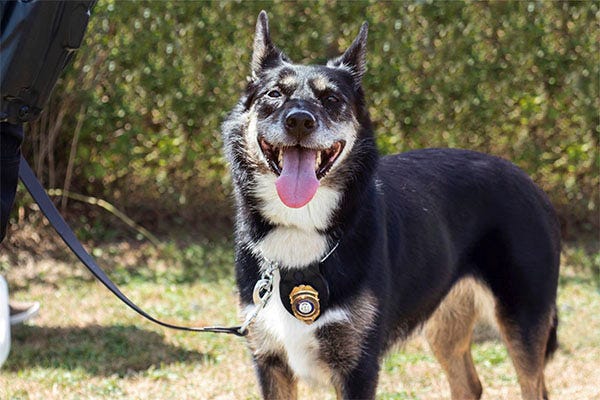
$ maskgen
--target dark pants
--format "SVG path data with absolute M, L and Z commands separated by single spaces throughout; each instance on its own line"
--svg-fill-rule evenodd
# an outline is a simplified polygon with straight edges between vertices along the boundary
M 21 155 L 21 146 L 23 139 L 23 130 L 21 125 L 15 125 L 4 122 L 0 123 L 0 242 L 4 239 L 8 223 L 10 212 L 14 202 L 18 179 L 19 164 Z

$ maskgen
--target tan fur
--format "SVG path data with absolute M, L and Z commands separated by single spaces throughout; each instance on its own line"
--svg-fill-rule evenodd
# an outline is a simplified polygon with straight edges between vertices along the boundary
M 299 83 L 296 76 L 292 75 L 287 75 L 281 79 L 279 83 L 281 86 L 288 87 L 296 87 Z
M 522 398 L 525 400 L 540 400 L 548 398 L 544 380 L 545 354 L 545 350 L 547 343 L 548 333 L 550 329 L 552 321 L 552 314 L 547 320 L 547 324 L 540 324 L 539 332 L 529 336 L 529 341 L 530 348 L 524 349 L 521 334 L 516 326 L 511 322 L 498 313 L 498 320 L 500 331 L 505 342 L 517 373 L 519 383 L 521 388 Z
M 472 332 L 477 320 L 486 319 L 490 322 L 491 310 L 495 309 L 494 299 L 489 289 L 471 278 L 467 278 L 460 281 L 455 285 L 426 324 L 425 334 L 433 352 L 443 368 L 449 381 L 452 399 L 479 399 L 483 391 L 473 363 L 471 352 Z M 538 400 L 547 399 L 547 393 L 544 382 L 545 347 L 552 320 L 552 314 L 532 338 L 536 339 L 531 348 L 524 349 L 519 331 L 514 324 L 502 317 L 501 313 L 495 311 L 494 316 L 518 375 L 523 400 Z
M 335 386 L 336 398 L 338 400 L 343 400 L 343 394 L 341 388 L 337 385 Z
M 267 365 L 270 367 L 262 369 L 266 375 L 260 377 L 265 384 L 261 386 L 263 393 L 263 398 L 268 399 L 286 399 L 293 400 L 297 399 L 297 381 L 292 372 L 284 361 L 283 362 L 279 356 L 271 355 L 257 358 L 257 363 Z
M 315 89 L 319 91 L 324 91 L 331 85 L 325 77 L 320 76 L 315 78 L 311 81 L 311 82 Z
M 434 354 L 446 373 L 450 386 L 452 399 L 479 399 L 482 392 L 482 387 L 477 375 L 471 355 L 471 344 L 473 328 L 477 320 L 485 316 L 485 310 L 493 306 L 493 301 L 489 290 L 471 278 L 462 280 L 456 284 L 427 323 L 425 329 L 425 334 Z

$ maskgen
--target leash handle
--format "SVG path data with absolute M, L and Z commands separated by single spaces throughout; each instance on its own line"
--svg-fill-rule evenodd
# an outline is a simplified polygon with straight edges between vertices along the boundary
M 211 326 L 209 327 L 193 327 L 181 326 L 164 322 L 153 317 L 144 311 L 123 294 L 106 274 L 96 263 L 92 256 L 88 253 L 58 211 L 37 178 L 29 165 L 23 156 L 21 156 L 19 171 L 19 177 L 54 229 L 64 242 L 94 276 L 109 290 L 124 303 L 136 312 L 147 319 L 161 326 L 173 329 L 186 331 L 201 332 L 226 333 L 244 337 L 248 331 L 240 326 L 230 327 Z

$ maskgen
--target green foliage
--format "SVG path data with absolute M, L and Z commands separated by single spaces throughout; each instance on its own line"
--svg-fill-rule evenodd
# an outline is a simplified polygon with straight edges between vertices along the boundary
M 192 221 L 226 214 L 230 184 L 221 150 L 220 124 L 244 88 L 250 60 L 255 17 L 263 7 L 269 13 L 273 38 L 296 62 L 321 62 L 348 47 L 363 20 L 370 21 L 368 71 L 364 80 L 370 110 L 383 154 L 424 147 L 464 147 L 502 156 L 522 167 L 549 193 L 563 220 L 597 227 L 600 158 L 598 154 L 599 119 L 598 2 L 374 2 L 309 1 L 293 2 L 99 2 L 94 11 L 84 45 L 58 86 L 44 118 L 29 128 L 29 140 L 38 173 L 44 172 L 49 186 L 60 186 L 66 180 L 72 191 L 105 198 L 143 223 L 151 224 L 166 216 Z M 66 172 L 73 147 L 72 177 Z

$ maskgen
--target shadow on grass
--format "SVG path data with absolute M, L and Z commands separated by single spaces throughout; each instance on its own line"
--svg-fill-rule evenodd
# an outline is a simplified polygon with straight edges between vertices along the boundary
M 91 374 L 107 376 L 116 375 L 120 376 L 146 370 L 150 367 L 181 362 L 192 362 L 196 363 L 209 362 L 215 358 L 211 355 L 183 349 L 166 343 L 161 335 L 132 326 L 115 325 L 111 326 L 70 327 L 66 328 L 54 327 L 18 326 L 13 328 L 11 353 L 3 368 L 16 372 L 20 370 L 36 367 L 65 369 L 70 370 L 83 369 Z
M 502 342 L 499 332 L 493 327 L 487 323 L 479 323 L 475 325 L 472 339 L 473 343 L 482 344 L 488 342 Z
M 233 243 L 227 240 L 216 243 L 207 243 L 193 244 L 181 247 L 174 243 L 167 243 L 160 249 L 150 246 L 137 246 L 130 243 L 116 243 L 106 248 L 95 248 L 92 252 L 97 263 L 110 279 L 119 287 L 141 283 L 153 283 L 161 286 L 219 282 L 223 280 L 233 281 L 234 264 Z M 5 267 L 11 292 L 26 292 L 37 286 L 49 287 L 57 290 L 66 285 L 80 286 L 81 283 L 90 283 L 96 280 L 83 264 L 68 250 L 64 250 L 62 258 L 47 258 L 24 252 L 0 259 L 0 274 Z M 4 255 L 2 245 L 0 245 L 0 255 Z

